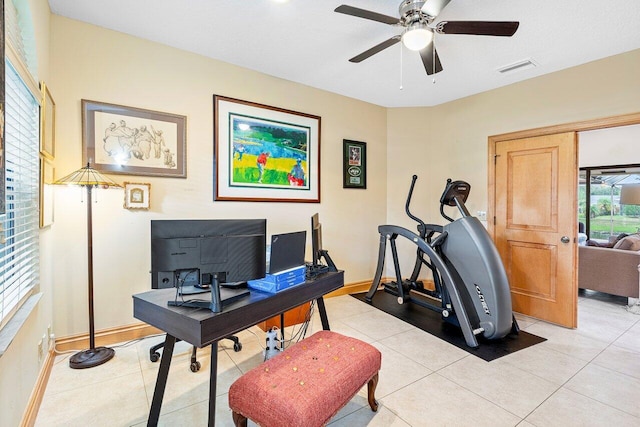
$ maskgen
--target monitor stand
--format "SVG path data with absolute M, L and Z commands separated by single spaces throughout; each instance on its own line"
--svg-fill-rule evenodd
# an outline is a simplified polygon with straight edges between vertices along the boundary
M 250 295 L 250 290 L 245 288 L 243 289 L 220 288 L 220 294 L 222 305 L 224 306 Z M 195 308 L 203 308 L 210 309 L 211 305 L 211 300 L 193 300 L 189 301 L 171 300 L 166 303 L 170 306 L 175 306 Z
M 188 286 L 183 286 L 179 288 L 178 293 L 180 295 L 194 295 L 211 292 L 211 290 L 210 286 L 204 287 L 197 286 L 193 285 L 186 285 Z

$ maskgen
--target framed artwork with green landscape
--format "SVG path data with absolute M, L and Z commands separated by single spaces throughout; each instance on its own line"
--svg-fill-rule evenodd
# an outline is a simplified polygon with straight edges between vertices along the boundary
M 214 95 L 214 201 L 263 201 L 320 203 L 320 117 L 308 114 L 226 97 Z

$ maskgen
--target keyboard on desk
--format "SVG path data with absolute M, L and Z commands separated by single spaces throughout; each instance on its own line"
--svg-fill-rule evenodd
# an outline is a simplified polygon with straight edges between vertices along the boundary
M 235 282 L 224 282 L 220 283 L 221 288 L 234 289 L 239 289 L 246 288 L 247 286 L 247 282 L 245 281 L 239 281 Z

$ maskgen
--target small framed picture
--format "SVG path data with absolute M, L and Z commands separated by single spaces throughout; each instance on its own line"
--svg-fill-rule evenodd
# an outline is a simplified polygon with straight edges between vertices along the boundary
M 348 140 L 344 139 L 343 142 L 343 188 L 349 188 L 366 189 L 366 143 L 362 142 Z
M 124 208 L 131 210 L 146 210 L 150 208 L 150 183 L 138 183 L 124 182 L 125 199 L 124 200 Z

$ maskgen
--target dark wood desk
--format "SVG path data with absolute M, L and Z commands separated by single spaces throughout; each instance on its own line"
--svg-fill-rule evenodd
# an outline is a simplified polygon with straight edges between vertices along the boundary
M 158 422 L 174 346 L 177 340 L 182 340 L 201 348 L 211 344 L 209 412 L 209 426 L 215 426 L 215 412 L 217 369 L 217 342 L 222 339 L 311 300 L 316 299 L 323 329 L 328 330 L 329 325 L 324 304 L 323 295 L 338 289 L 344 285 L 344 276 L 342 271 L 323 274 L 300 285 L 272 294 L 252 290 L 251 295 L 224 307 L 222 312 L 214 313 L 207 309 L 197 309 L 182 307 L 168 306 L 167 302 L 175 297 L 175 289 L 161 289 L 133 295 L 134 305 L 134 317 L 166 332 L 167 333 L 147 426 L 155 426 Z

